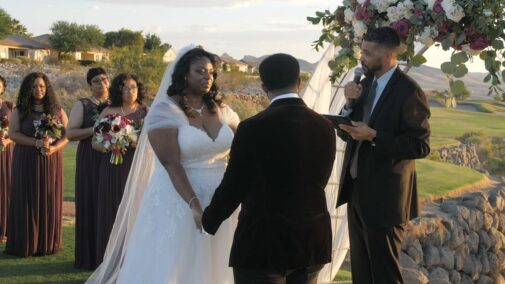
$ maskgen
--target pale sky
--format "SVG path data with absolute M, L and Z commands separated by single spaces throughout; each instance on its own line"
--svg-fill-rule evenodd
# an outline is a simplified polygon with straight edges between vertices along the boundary
M 171 0 L 25 0 L 0 0 L 0 7 L 27 27 L 28 31 L 36 36 L 50 32 L 50 28 L 53 23 L 60 20 L 82 24 L 94 24 L 101 28 L 103 32 L 114 31 L 125 28 L 146 33 L 155 33 L 165 42 L 172 44 L 176 50 L 190 43 L 202 44 L 207 50 L 220 55 L 225 52 L 240 60 L 244 55 L 260 56 L 279 52 L 288 53 L 311 62 L 317 62 L 322 55 L 322 51 L 317 53 L 310 44 L 319 37 L 321 26 L 315 26 L 306 20 L 306 16 L 313 16 L 315 12 L 327 9 L 332 11 L 342 2 L 338 0 Z M 432 47 L 428 52 L 428 65 L 438 68 L 443 61 L 447 61 L 450 57 L 442 58 L 441 52 Z M 468 65 L 470 71 L 486 72 L 479 58 L 472 64 Z

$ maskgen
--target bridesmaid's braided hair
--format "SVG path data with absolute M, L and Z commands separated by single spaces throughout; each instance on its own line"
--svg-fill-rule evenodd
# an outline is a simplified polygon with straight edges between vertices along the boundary
M 58 100 L 56 95 L 50 82 L 48 77 L 44 73 L 38 72 L 34 72 L 27 75 L 22 81 L 19 93 L 16 104 L 16 108 L 18 109 L 19 113 L 20 122 L 22 122 L 26 116 L 32 112 L 32 108 L 34 101 L 32 94 L 32 88 L 36 79 L 41 77 L 45 83 L 46 91 L 45 95 L 43 99 L 43 103 L 44 113 L 54 115 L 56 111 L 58 105 Z
M 187 103 L 187 98 L 185 94 L 185 90 L 188 86 L 185 78 L 189 72 L 191 64 L 196 60 L 205 57 L 209 59 L 214 68 L 213 77 L 213 82 L 209 92 L 203 95 L 203 100 L 206 107 L 210 113 L 216 113 L 217 106 L 222 107 L 223 102 L 219 92 L 219 88 L 216 83 L 216 79 L 218 74 L 217 71 L 220 60 L 218 56 L 206 51 L 201 47 L 196 47 L 182 56 L 175 67 L 172 77 L 172 82 L 167 91 L 168 96 L 173 96 L 177 95 L 181 96 L 179 103 L 180 106 L 188 117 L 193 117 L 191 109 Z

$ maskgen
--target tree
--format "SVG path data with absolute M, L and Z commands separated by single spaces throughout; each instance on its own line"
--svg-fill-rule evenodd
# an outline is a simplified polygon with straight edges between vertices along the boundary
M 147 52 L 157 50 L 161 50 L 165 52 L 171 48 L 171 45 L 167 43 L 162 43 L 160 38 L 155 34 L 146 34 L 145 39 L 144 50 Z
M 49 38 L 50 41 L 53 48 L 58 51 L 60 59 L 62 54 L 79 51 L 87 51 L 94 47 L 99 47 L 103 45 L 104 40 L 104 36 L 101 30 L 96 25 L 80 25 L 76 23 L 71 23 L 63 21 L 58 21 L 52 25 L 51 29 L 52 33 Z
M 144 38 L 141 31 L 134 31 L 124 28 L 116 32 L 109 32 L 105 33 L 105 38 L 104 47 L 109 48 L 116 47 L 135 46 L 144 47 Z
M 4 10 L 0 8 L 0 38 L 4 38 L 7 36 L 11 34 L 11 19 L 8 13 Z
M 109 70 L 113 73 L 130 72 L 138 75 L 142 81 L 147 87 L 150 95 L 154 95 L 161 81 L 166 65 L 162 60 L 164 52 L 161 50 L 155 50 L 148 53 L 144 53 L 143 46 L 133 45 L 132 46 L 116 47 L 112 47 L 110 58 L 107 68 Z
M 17 19 L 12 18 L 6 11 L 0 8 L 0 38 L 4 38 L 12 34 L 16 34 L 26 36 L 32 36 L 27 31 L 26 27 L 20 23 Z

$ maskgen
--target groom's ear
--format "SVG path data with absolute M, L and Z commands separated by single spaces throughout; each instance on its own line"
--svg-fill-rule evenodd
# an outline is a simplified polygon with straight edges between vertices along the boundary
M 268 94 L 268 90 L 264 83 L 262 83 L 261 86 L 262 90 L 267 94 Z
M 298 94 L 301 90 L 301 79 L 299 76 L 296 84 L 296 88 Z

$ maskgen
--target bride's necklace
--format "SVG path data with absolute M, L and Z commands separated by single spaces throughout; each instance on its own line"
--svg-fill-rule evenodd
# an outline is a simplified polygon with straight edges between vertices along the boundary
M 205 105 L 203 103 L 201 107 L 197 109 L 198 108 L 194 108 L 190 106 L 189 107 L 191 110 L 196 112 L 201 116 L 202 116 L 202 112 L 204 108 Z

